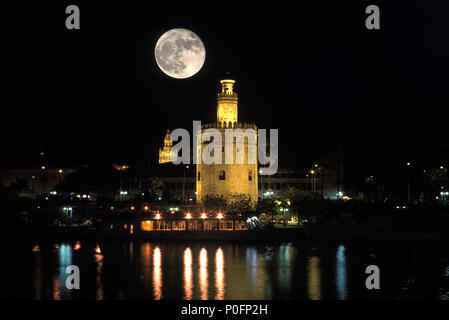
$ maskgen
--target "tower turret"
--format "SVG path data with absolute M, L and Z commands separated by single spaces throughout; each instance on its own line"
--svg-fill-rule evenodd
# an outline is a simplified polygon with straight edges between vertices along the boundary
M 217 122 L 222 124 L 226 123 L 227 127 L 231 123 L 238 122 L 238 97 L 236 91 L 235 93 L 233 88 L 235 80 L 231 79 L 228 74 L 226 78 L 220 81 L 222 85 L 222 92 L 218 93 L 217 106 Z

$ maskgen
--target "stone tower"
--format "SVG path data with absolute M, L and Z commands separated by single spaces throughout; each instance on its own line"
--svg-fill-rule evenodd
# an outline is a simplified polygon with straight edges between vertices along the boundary
M 222 141 L 221 156 L 221 164 L 213 163 L 208 165 L 203 161 L 197 164 L 196 177 L 197 202 L 201 202 L 206 195 L 212 195 L 225 198 L 230 201 L 232 194 L 244 194 L 250 197 L 252 203 L 255 205 L 258 199 L 258 175 L 257 152 L 257 126 L 253 123 L 238 122 L 238 97 L 234 89 L 235 81 L 228 76 L 220 81 L 222 86 L 221 91 L 218 95 L 217 112 L 217 123 L 201 124 L 201 137 L 206 130 L 211 128 L 216 129 L 220 132 Z M 202 153 L 209 142 L 200 142 L 198 148 Z M 229 139 L 230 143 L 225 143 L 227 135 L 224 133 L 232 131 L 233 136 Z M 226 157 L 232 157 L 232 163 L 226 163 Z M 251 131 L 253 135 L 251 139 L 248 135 Z M 244 160 L 237 161 L 237 157 Z
M 164 138 L 164 143 L 163 148 L 159 148 L 159 164 L 168 163 L 174 161 L 176 161 L 177 155 L 176 153 L 172 151 L 173 143 L 173 142 L 170 138 L 170 130 L 167 130 L 167 132 Z

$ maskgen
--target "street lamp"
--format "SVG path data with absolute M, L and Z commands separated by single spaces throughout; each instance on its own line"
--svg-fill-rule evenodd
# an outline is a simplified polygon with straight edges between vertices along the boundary
M 185 179 L 186 169 L 190 168 L 189 167 L 187 164 L 186 167 L 184 169 L 183 183 L 182 198 L 183 203 L 185 200 Z
M 311 170 L 310 172 L 312 181 L 312 192 L 316 192 L 316 183 L 315 170 Z
M 407 201 L 410 205 L 411 200 L 410 183 L 410 171 L 408 171 L 407 174 Z M 411 164 L 412 163 L 408 162 L 406 164 L 408 168 L 409 166 L 410 168 Z

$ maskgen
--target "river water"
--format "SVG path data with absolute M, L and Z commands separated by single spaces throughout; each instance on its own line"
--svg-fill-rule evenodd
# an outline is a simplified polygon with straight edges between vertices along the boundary
M 352 244 L 295 244 L 289 243 L 267 244 L 250 244 L 242 242 L 118 242 L 98 243 L 92 240 L 50 243 L 36 243 L 16 250 L 7 261 L 10 268 L 3 282 L 2 298 L 37 299 L 263 299 L 302 299 L 306 300 L 353 299 L 449 299 L 449 251 L 446 246 L 431 243 L 423 244 L 410 243 Z M 377 265 L 380 270 L 380 290 L 367 290 L 365 284 L 366 277 L 365 270 L 368 265 Z M 77 265 L 80 271 L 80 290 L 68 290 L 65 285 L 67 265 Z

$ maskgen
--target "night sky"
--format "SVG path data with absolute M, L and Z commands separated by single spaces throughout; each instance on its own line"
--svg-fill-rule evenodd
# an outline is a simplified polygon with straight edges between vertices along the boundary
M 294 1 L 294 7 L 288 2 L 242 4 L 238 1 L 212 1 L 201 3 L 163 1 L 159 4 L 123 1 L 60 1 L 32 1 L 3 7 L 2 21 L 6 24 L 2 50 L 7 53 L 4 59 L 1 130 L 3 142 L 1 166 L 25 165 L 39 155 L 40 148 L 44 148 L 47 157 L 55 163 L 70 164 L 98 162 L 156 162 L 158 150 L 166 130 L 180 127 L 192 130 L 192 120 L 216 122 L 216 96 L 220 89 L 219 81 L 227 70 L 234 76 L 239 97 L 239 120 L 255 122 L 260 128 L 278 128 L 280 140 L 280 166 L 304 166 L 321 154 L 338 145 L 344 148 L 346 172 L 377 171 L 406 160 L 440 161 L 433 151 L 436 146 L 449 144 L 447 112 L 449 105 L 449 4 L 429 1 Z M 154 47 L 158 38 L 170 28 L 184 28 L 194 31 L 202 40 L 206 49 L 206 62 L 198 74 L 185 80 L 169 78 L 158 67 L 154 58 Z M 379 5 L 381 14 L 381 30 L 366 30 L 365 25 L 365 7 L 370 4 Z M 67 30 L 65 8 L 68 4 L 78 4 L 81 12 L 81 30 Z

